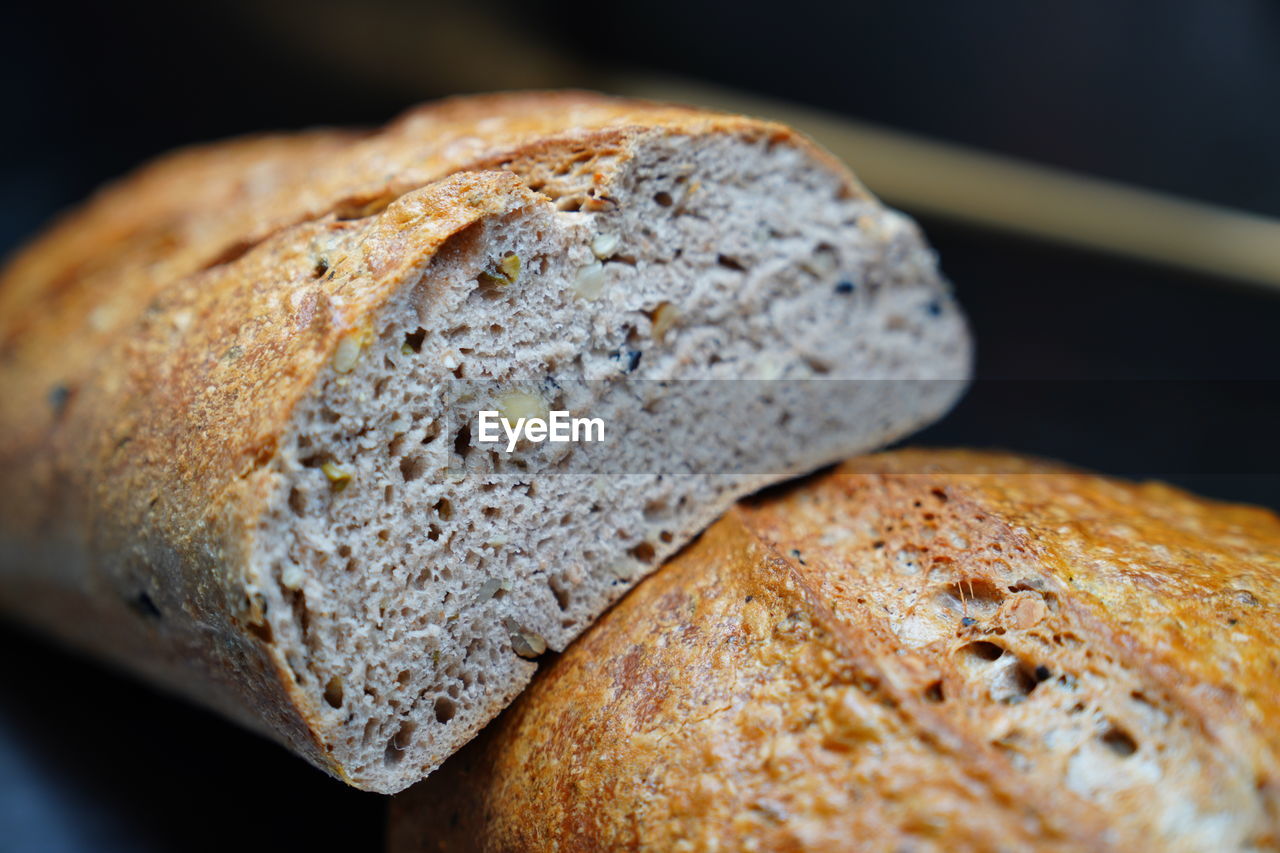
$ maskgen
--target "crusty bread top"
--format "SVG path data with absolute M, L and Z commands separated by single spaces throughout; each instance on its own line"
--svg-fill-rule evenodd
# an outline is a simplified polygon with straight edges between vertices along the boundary
M 1267 510 L 1206 501 L 1160 483 L 1131 484 L 1021 457 L 958 451 L 901 451 L 851 461 L 834 472 L 742 504 L 620 603 L 547 669 L 502 717 L 437 773 L 393 803 L 392 849 L 594 849 L 647 846 L 657 849 L 1274 849 L 1280 841 L 1280 641 L 1280 519 Z
M 454 172 L 509 167 L 519 160 L 547 159 L 552 172 L 592 158 L 596 145 L 608 146 L 639 130 L 661 128 L 688 134 L 739 133 L 809 146 L 794 131 L 775 123 L 650 102 L 619 99 L 584 92 L 533 92 L 452 98 L 414 108 L 376 133 L 324 130 L 285 135 L 267 135 L 180 150 L 163 157 L 102 191 L 88 204 L 71 212 L 13 260 L 0 284 L 1 344 L 32 319 L 9 309 L 31 304 L 32 299 L 60 301 L 73 295 L 44 285 L 55 281 L 76 289 L 80 300 L 90 298 L 92 277 L 129 268 L 163 264 L 156 277 L 171 279 L 229 259 L 284 227 L 333 213 L 344 219 L 375 213 L 394 198 Z M 853 182 L 837 161 L 822 152 L 834 170 Z
M 919 475 L 945 478 L 955 489 L 1006 527 L 1015 550 L 1031 551 L 1046 573 L 1065 581 L 1071 592 L 1108 621 L 1118 637 L 1130 629 L 1161 665 L 1193 678 L 1187 683 L 1218 693 L 1244 711 L 1273 756 L 1280 757 L 1280 520 L 1273 511 L 1260 507 L 1207 500 L 1161 482 L 1128 483 L 1025 457 L 968 451 L 937 452 L 915 450 L 871 456 L 845 464 L 841 472 L 880 475 Z M 849 488 L 846 500 L 857 500 L 857 492 Z
M 803 147 L 830 165 L 834 179 L 853 195 L 863 192 L 838 162 L 783 125 L 736 116 L 578 92 L 503 94 L 445 100 L 414 109 L 374 134 L 327 131 L 254 138 L 179 151 L 102 190 L 89 204 L 72 212 L 12 260 L 0 277 L 0 457 L 10 482 L 3 505 L 13 529 L 32 529 L 47 512 L 28 496 L 48 494 L 55 476 L 47 449 L 51 433 L 72 440 L 77 458 L 84 456 L 83 436 L 118 430 L 119 406 L 95 408 L 104 421 L 79 418 L 94 384 L 110 384 L 121 377 L 93 375 L 95 364 L 112 363 L 111 348 L 134 346 L 140 316 L 178 313 L 184 335 L 200 334 L 201 327 L 260 316 L 262 340 L 297 339 L 298 316 L 273 304 L 265 315 L 245 314 L 268 288 L 276 267 L 314 270 L 319 252 L 304 258 L 298 244 L 355 227 L 368 229 L 347 241 L 374 255 L 416 237 L 403 221 L 384 222 L 391 201 L 450 175 L 500 169 L 519 173 L 528 187 L 567 204 L 608 205 L 607 176 L 590 170 L 598 156 L 617 153 L 629 138 L 656 130 L 678 134 L 735 134 Z M 219 378 L 256 386 L 272 358 L 282 371 L 274 392 L 291 401 L 313 378 L 306 366 L 272 344 L 267 352 L 222 361 Z M 473 174 L 463 182 L 488 211 L 529 202 L 525 187 L 496 175 Z M 146 404 L 164 406 L 199 392 L 204 377 L 136 360 L 132 369 L 143 384 L 162 373 L 186 387 L 169 387 L 167 402 L 153 397 Z M 254 418 L 234 443 L 255 446 L 250 455 L 261 453 L 263 439 L 284 424 L 267 416 L 289 411 L 283 405 Z M 379 273 L 355 266 L 319 277 L 301 301 L 327 298 L 327 282 Z M 334 345 L 355 314 L 346 312 L 331 323 L 334 333 L 307 341 L 315 355 Z M 193 465 L 226 451 L 222 443 L 206 444 L 193 432 L 189 449 Z M 207 484 L 232 482 L 208 470 L 181 478 L 204 499 Z M 435 221 L 423 238 L 425 255 L 447 235 Z M 225 353 L 201 350 L 192 341 L 185 348 L 191 356 L 216 361 Z M 475 220 L 457 216 L 448 224 L 453 233 Z M 379 300 L 365 297 L 355 309 L 376 310 Z M 386 279 L 374 289 L 385 296 L 396 283 Z M 442 201 L 457 194 L 457 187 L 437 190 Z

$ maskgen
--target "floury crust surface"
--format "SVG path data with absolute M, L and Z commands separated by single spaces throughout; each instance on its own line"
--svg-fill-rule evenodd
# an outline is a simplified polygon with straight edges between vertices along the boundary
M 747 491 L 890 441 L 940 416 L 960 392 L 970 359 L 963 321 L 914 225 L 871 199 L 830 157 L 785 128 L 764 122 L 575 93 L 461 99 L 418 109 L 377 134 L 263 138 L 177 154 L 106 191 L 13 261 L 0 284 L 0 434 L 11 487 L 5 491 L 0 596 L 8 610 L 265 731 L 356 787 L 393 792 L 428 774 L 523 689 L 544 649 L 560 650 L 625 591 Z M 514 458 L 484 447 L 446 410 L 459 384 L 475 381 L 501 406 L 517 391 L 536 405 L 590 414 L 621 404 L 607 392 L 619 377 L 644 391 L 640 435 L 594 476 L 573 445 L 548 445 Z M 678 380 L 751 379 L 712 396 Z M 723 425 L 724 406 L 753 413 L 751 424 Z

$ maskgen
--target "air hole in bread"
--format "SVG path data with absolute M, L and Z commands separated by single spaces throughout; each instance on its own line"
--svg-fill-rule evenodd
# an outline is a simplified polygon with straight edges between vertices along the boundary
M 339 676 L 335 675 L 329 679 L 326 684 L 323 696 L 327 704 L 334 708 L 339 708 L 343 705 L 344 699 L 344 690 L 343 679 Z
M 568 610 L 571 600 L 570 592 L 561 579 L 555 576 L 548 577 L 548 584 L 561 611 Z
M 975 641 L 956 649 L 955 659 L 960 670 L 971 681 L 985 685 L 987 696 L 993 701 L 1009 704 L 1021 702 L 1037 687 L 1038 683 L 1034 668 L 1025 665 L 1019 657 L 1001 646 L 988 641 Z
M 398 195 L 389 193 L 372 199 L 348 199 L 337 203 L 334 207 L 334 216 L 337 221 L 346 221 L 367 218 L 383 211 L 396 199 Z
M 996 612 L 1005 595 L 995 584 L 985 579 L 970 577 L 945 586 L 935 597 L 935 603 L 942 609 L 964 616 L 979 618 L 990 616 Z
M 1138 748 L 1138 744 L 1130 734 L 1112 723 L 1100 736 L 1100 740 L 1104 746 L 1114 754 L 1122 758 L 1126 758 L 1134 754 Z
M 404 338 L 404 346 L 411 350 L 415 354 L 420 353 L 426 334 L 426 328 L 419 327 L 415 331 L 405 333 Z
M 471 450 L 471 434 L 469 423 L 463 425 L 455 435 L 453 446 L 454 451 L 464 462 Z
M 975 641 L 959 648 L 956 653 L 960 657 L 983 661 L 992 662 L 997 660 L 1006 652 L 1001 646 L 985 641 Z
M 399 467 L 402 477 L 405 482 L 410 482 L 418 478 L 424 474 L 427 468 L 427 464 L 426 459 L 418 455 L 404 456 L 399 463 Z
M 501 299 L 510 295 L 511 287 L 508 282 L 498 280 L 483 274 L 475 281 L 476 286 L 471 296 L 490 301 Z M 469 302 L 474 300 L 469 298 Z
M 1066 632 L 1053 635 L 1052 639 L 1055 644 L 1072 649 L 1077 649 L 1083 646 L 1083 642 L 1075 633 Z M 1046 601 L 1048 600 L 1048 596 L 1046 596 Z M 1054 610 L 1052 606 L 1049 609 Z
M 453 507 L 451 501 L 446 498 L 442 498 L 435 503 L 433 507 L 435 513 L 441 520 L 448 521 L 453 518 Z
M 659 522 L 670 518 L 672 513 L 668 502 L 664 499 L 655 499 L 647 502 L 643 509 L 643 516 L 646 522 Z
M 1010 704 L 1019 702 L 1031 693 L 1036 688 L 1038 683 L 1033 672 L 1024 667 L 1018 659 L 1012 658 L 1007 666 L 1002 667 L 996 677 L 992 679 L 989 694 L 993 700 Z
M 806 355 L 803 359 L 805 363 L 815 375 L 826 375 L 832 372 L 832 365 L 819 359 Z
M 405 752 L 411 744 L 413 736 L 416 730 L 416 725 L 410 721 L 405 721 L 388 741 L 384 754 L 384 763 L 389 766 L 397 765 L 402 759 Z
M 894 556 L 895 569 L 899 572 L 905 574 L 914 574 L 919 571 L 921 563 L 921 551 L 914 547 L 909 546 L 899 550 Z
M 642 542 L 629 550 L 629 553 L 638 560 L 644 563 L 649 563 L 653 561 L 656 552 L 654 546 L 648 542 Z

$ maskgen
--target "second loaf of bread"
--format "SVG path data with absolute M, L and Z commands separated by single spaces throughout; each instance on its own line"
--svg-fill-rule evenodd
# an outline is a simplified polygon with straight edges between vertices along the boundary
M 429 780 L 394 800 L 391 836 L 396 853 L 431 850 L 755 849 L 760 850 L 1273 850 L 1278 842 L 1280 720 L 1280 519 L 1267 510 L 1205 501 L 1161 484 L 1131 484 L 1019 457 L 952 451 L 904 451 L 855 460 L 822 477 L 740 505 L 612 610 L 536 680 L 508 712 Z

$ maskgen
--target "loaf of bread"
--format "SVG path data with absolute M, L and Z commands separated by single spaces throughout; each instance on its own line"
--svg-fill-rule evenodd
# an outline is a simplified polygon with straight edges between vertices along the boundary
M 1275 849 L 1280 839 L 1280 518 L 1264 509 L 1209 502 L 1162 484 L 1131 484 L 1018 457 L 959 451 L 903 451 L 856 459 L 823 476 L 740 504 L 615 607 L 539 675 L 510 709 L 432 777 L 394 800 L 390 839 L 395 853 L 425 850 L 1180 850 L 1213 851 Z
M 838 162 L 787 128 L 767 122 L 581 93 L 469 97 L 421 107 L 374 134 L 322 131 L 213 145 L 172 154 L 98 194 L 16 257 L 0 277 L 0 608 L 239 719 L 356 786 L 390 793 L 426 775 L 523 689 L 544 649 L 560 650 L 629 587 L 749 490 L 887 442 L 941 415 L 959 395 L 970 364 L 965 324 L 914 224 L 872 199 Z M 491 408 L 512 418 L 560 410 L 602 418 L 614 442 L 592 457 L 586 444 L 483 447 L 471 417 Z

